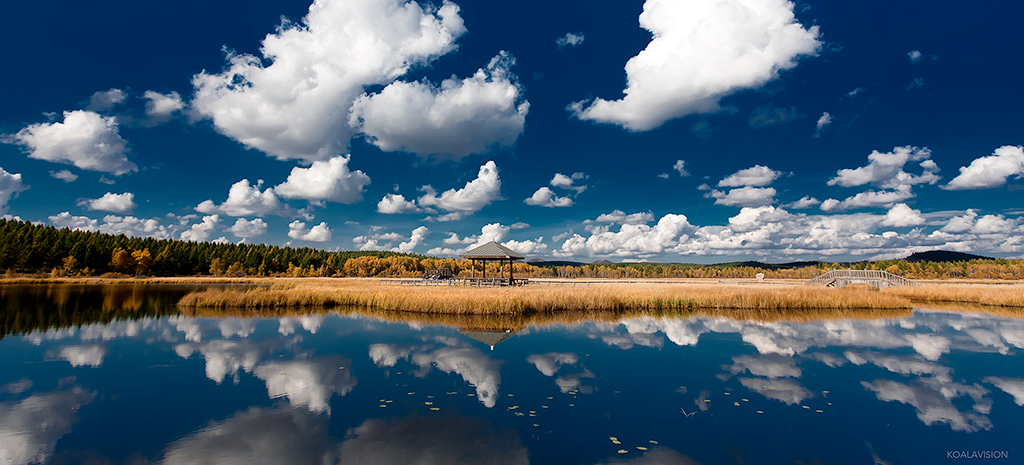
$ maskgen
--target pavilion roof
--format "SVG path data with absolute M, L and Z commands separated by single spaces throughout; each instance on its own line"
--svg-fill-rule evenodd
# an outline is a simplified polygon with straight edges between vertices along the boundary
M 492 348 L 512 336 L 517 331 L 511 330 L 470 330 L 460 329 L 460 332 L 465 335 L 492 347 Z
M 460 257 L 464 259 L 480 259 L 503 260 L 520 260 L 525 258 L 525 257 L 494 241 L 491 241 L 487 243 L 461 254 Z

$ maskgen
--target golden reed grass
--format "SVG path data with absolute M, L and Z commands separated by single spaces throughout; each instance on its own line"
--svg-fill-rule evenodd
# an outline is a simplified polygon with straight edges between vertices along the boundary
M 893 288 L 886 289 L 883 293 L 908 299 L 919 302 L 942 302 L 976 304 L 1000 307 L 1024 307 L 1024 285 L 1018 284 L 1004 284 L 1000 285 L 986 284 L 931 284 L 922 286 Z
M 576 311 L 531 313 L 526 314 L 434 313 L 395 311 L 355 307 L 323 308 L 193 308 L 181 308 L 181 314 L 194 317 L 250 317 L 273 318 L 307 316 L 311 314 L 333 314 L 367 317 L 390 322 L 451 326 L 466 329 L 517 329 L 558 325 L 573 325 L 587 322 L 618 323 L 624 319 L 645 317 L 662 318 L 686 318 L 690 317 L 727 318 L 739 321 L 775 322 L 803 322 L 848 319 L 863 319 L 898 318 L 911 316 L 912 311 L 908 309 L 814 309 L 798 310 L 710 309 L 696 309 L 689 311 L 641 311 L 637 310 L 580 312 Z
M 756 311 L 846 309 L 911 309 L 911 301 L 899 296 L 862 289 L 835 289 L 805 286 L 753 285 L 703 285 L 648 283 L 640 284 L 599 284 L 572 287 L 532 286 L 509 288 L 485 288 L 434 286 L 397 286 L 362 280 L 341 279 L 326 281 L 297 282 L 247 290 L 211 289 L 186 295 L 179 303 L 179 308 L 239 308 L 254 309 L 284 307 L 334 307 L 351 306 L 379 310 L 430 313 L 471 314 L 519 314 L 560 312 L 641 311 L 682 311 L 726 309 L 742 309 Z

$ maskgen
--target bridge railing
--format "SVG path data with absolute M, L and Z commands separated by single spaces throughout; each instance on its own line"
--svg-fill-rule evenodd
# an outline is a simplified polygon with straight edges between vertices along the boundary
M 833 269 L 804 283 L 807 285 L 818 285 L 827 286 L 842 280 L 860 280 L 881 282 L 885 282 L 894 287 L 909 286 L 916 286 L 921 284 L 904 277 L 882 270 L 839 270 Z

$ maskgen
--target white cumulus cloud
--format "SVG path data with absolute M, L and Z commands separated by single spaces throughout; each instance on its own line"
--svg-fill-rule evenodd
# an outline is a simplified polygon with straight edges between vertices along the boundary
M 773 203 L 776 192 L 775 188 L 765 187 L 752 187 L 748 186 L 739 188 L 731 189 L 727 192 L 713 190 L 705 195 L 706 198 L 715 198 L 715 205 L 749 207 L 754 207 L 766 205 Z
M 921 215 L 921 211 L 913 209 L 904 203 L 900 203 L 895 205 L 887 212 L 885 220 L 881 224 L 885 226 L 900 227 L 917 226 L 925 223 L 925 219 Z
M 77 180 L 78 176 L 65 169 L 66 170 L 54 171 L 50 171 L 49 173 L 51 177 L 64 181 L 68 183 L 73 182 Z
M 793 12 L 794 3 L 784 0 L 704 0 L 682 1 L 648 0 L 639 19 L 641 27 L 651 32 L 654 37 L 645 49 L 628 61 L 625 67 L 627 82 L 623 98 L 610 101 L 599 98 L 591 102 L 576 102 L 569 107 L 581 119 L 620 125 L 632 131 L 644 131 L 656 128 L 668 120 L 691 114 L 718 112 L 720 99 L 739 90 L 759 87 L 775 78 L 779 71 L 795 67 L 798 57 L 816 54 L 821 45 L 817 25 L 806 30 L 796 19 Z
M 226 229 L 226 231 L 230 232 L 237 237 L 242 238 L 246 238 L 262 236 L 267 232 L 268 226 L 262 218 L 256 218 L 251 221 L 239 217 L 232 226 Z
M 935 173 L 939 170 L 938 166 L 930 159 L 931 153 L 930 149 L 908 146 L 894 148 L 892 152 L 885 153 L 874 151 L 868 155 L 868 165 L 854 169 L 844 169 L 837 171 L 837 175 L 828 181 L 828 185 L 838 185 L 844 187 L 850 187 L 871 184 L 884 189 L 894 189 L 904 186 L 911 186 L 919 184 L 935 184 L 939 178 Z M 908 162 L 918 162 L 923 174 L 918 175 L 910 174 L 903 170 Z
M 286 181 L 274 188 L 274 192 L 284 198 L 300 198 L 315 201 L 328 201 L 349 204 L 361 201 L 363 188 L 370 183 L 370 177 L 358 170 L 353 172 L 347 167 L 351 156 L 335 156 L 326 161 L 316 161 L 308 168 L 297 167 L 293 168 Z
M 19 192 L 23 192 L 31 187 L 22 182 L 22 174 L 12 174 L 0 167 L 0 214 L 6 213 L 8 209 L 8 203 L 12 197 L 16 196 Z
M 129 94 L 120 89 L 113 88 L 106 91 L 99 91 L 94 93 L 89 99 L 89 103 L 86 107 L 86 111 L 101 112 L 106 112 L 125 102 Z
M 400 194 L 387 194 L 377 203 L 377 212 L 384 214 L 397 214 L 423 211 L 418 207 L 417 207 L 414 201 L 410 201 Z
M 217 213 L 235 217 L 248 216 L 260 216 L 269 214 L 283 216 L 291 215 L 294 211 L 281 201 L 275 193 L 275 188 L 262 189 L 263 180 L 258 180 L 255 185 L 250 185 L 248 179 L 243 179 L 230 186 L 228 197 L 222 204 L 217 205 L 211 200 L 203 201 L 194 209 L 201 213 L 212 214 Z
M 187 230 L 182 232 L 180 236 L 180 240 L 187 241 L 200 242 L 207 241 L 211 235 L 212 231 L 216 228 L 219 223 L 220 219 L 219 215 L 213 214 L 215 215 L 204 216 L 201 222 L 194 224 Z
M 89 210 L 96 210 L 122 214 L 131 214 L 133 210 L 137 205 L 134 201 L 134 194 L 127 192 L 120 194 L 116 194 L 108 192 L 98 199 L 84 199 L 78 202 L 78 204 L 84 206 Z
M 397 82 L 390 84 L 378 93 L 362 96 L 353 103 L 349 122 L 354 129 L 364 134 L 369 142 L 387 152 L 402 151 L 424 155 L 439 155 L 457 158 L 473 153 L 485 153 L 496 148 L 512 146 L 523 131 L 530 104 L 522 99 L 522 90 L 510 68 L 516 61 L 505 51 L 491 60 L 486 69 L 480 69 L 472 76 L 466 79 L 450 78 L 435 86 L 428 82 Z
M 148 119 L 144 124 L 147 126 L 153 126 L 167 122 L 173 117 L 175 113 L 181 112 L 185 107 L 185 103 L 177 92 L 173 91 L 167 94 L 162 94 L 158 92 L 147 90 L 142 97 L 147 100 L 145 112 Z
M 426 64 L 456 48 L 455 39 L 466 32 L 457 4 L 446 1 L 438 8 L 422 6 L 416 2 L 399 0 L 315 0 L 300 23 L 285 22 L 262 40 L 259 57 L 247 54 L 229 53 L 227 67 L 220 73 L 201 72 L 192 78 L 195 94 L 192 104 L 198 116 L 211 119 L 217 130 L 247 146 L 281 159 L 323 160 L 344 151 L 353 133 L 348 123 L 348 113 L 355 99 L 364 93 L 366 86 L 389 84 L 415 66 Z
M 474 213 L 499 198 L 501 183 L 496 165 L 493 161 L 489 161 L 480 167 L 477 178 L 469 182 L 461 189 L 450 189 L 439 195 L 429 184 L 421 189 L 426 193 L 417 200 L 420 207 L 436 207 L 454 214 L 456 220 L 464 215 Z
M 127 159 L 128 149 L 126 141 L 119 135 L 118 124 L 114 117 L 105 117 L 92 111 L 77 110 L 63 112 L 63 122 L 38 123 L 27 126 L 15 134 L 3 136 L 2 141 L 6 143 L 20 145 L 29 157 L 56 163 L 70 164 L 82 169 L 120 175 L 137 170 L 137 166 Z
M 782 172 L 773 170 L 765 166 L 759 165 L 753 167 L 737 171 L 723 179 L 718 183 L 718 187 L 736 187 L 749 186 L 760 187 L 769 185 L 776 179 L 782 176 Z
M 524 200 L 525 204 L 545 207 L 568 207 L 573 205 L 573 200 L 568 197 L 559 197 L 549 188 L 545 186 L 540 188 L 530 197 Z
M 299 240 L 313 242 L 327 242 L 333 239 L 333 234 L 325 221 L 310 228 L 306 228 L 306 223 L 296 220 L 289 224 L 289 228 L 288 237 Z
M 941 188 L 949 190 L 958 190 L 992 188 L 1003 186 L 1011 176 L 1018 178 L 1024 176 L 1024 147 L 1007 145 L 996 149 L 992 155 L 978 158 L 972 161 L 970 165 L 959 168 L 960 174 Z

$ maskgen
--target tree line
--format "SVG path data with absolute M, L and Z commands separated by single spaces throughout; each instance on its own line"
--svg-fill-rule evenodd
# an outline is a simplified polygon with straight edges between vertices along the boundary
M 429 270 L 448 268 L 457 276 L 481 275 L 484 271 L 480 262 L 391 252 L 332 252 L 305 247 L 299 248 L 254 244 L 222 244 L 132 237 L 58 228 L 15 220 L 0 219 L 0 269 L 12 273 L 46 273 L 53 276 L 247 276 L 338 277 L 419 277 Z M 752 278 L 761 272 L 769 279 L 810 279 L 833 268 L 884 270 L 912 279 L 941 279 L 962 278 L 1024 280 L 1024 260 L 981 259 L 958 262 L 913 262 L 902 260 L 848 263 L 814 262 L 805 266 L 783 267 L 746 262 L 737 264 L 704 265 L 661 263 L 588 264 L 551 266 L 515 262 L 513 272 L 516 277 L 581 279 L 730 278 Z M 500 271 L 497 263 L 488 263 L 486 273 L 491 277 L 508 272 L 508 267 Z

